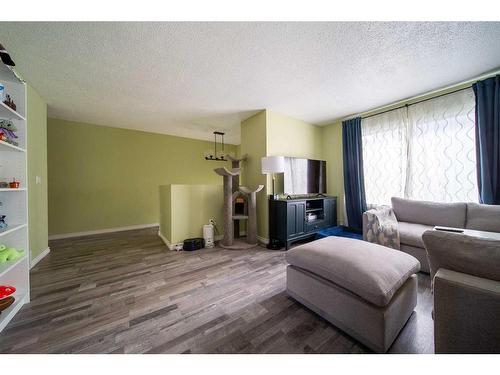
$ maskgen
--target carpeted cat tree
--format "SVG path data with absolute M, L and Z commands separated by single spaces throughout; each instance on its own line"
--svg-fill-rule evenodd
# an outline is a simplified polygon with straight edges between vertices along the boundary
M 247 249 L 258 246 L 257 231 L 256 194 L 264 188 L 264 185 L 259 185 L 256 190 L 251 190 L 243 186 L 233 187 L 233 181 L 239 182 L 239 178 L 234 178 L 240 176 L 241 170 L 238 166 L 240 162 L 246 159 L 246 154 L 242 159 L 229 158 L 232 162 L 233 168 L 230 170 L 225 167 L 214 169 L 217 174 L 223 177 L 224 211 L 224 234 L 221 243 L 221 247 L 232 249 Z M 234 224 L 235 220 L 239 225 L 239 220 L 247 220 L 246 237 L 245 242 L 239 240 L 235 240 L 234 235 Z M 234 212 L 234 201 L 239 194 L 237 193 L 241 193 L 245 196 L 246 202 L 246 207 L 247 215 L 236 215 Z

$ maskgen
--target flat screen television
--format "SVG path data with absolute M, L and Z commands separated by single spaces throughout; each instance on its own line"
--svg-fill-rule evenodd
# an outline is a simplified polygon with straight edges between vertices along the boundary
M 326 161 L 321 160 L 303 159 L 299 158 L 285 157 L 285 170 L 283 179 L 284 187 L 284 193 L 290 195 L 313 194 L 326 194 Z

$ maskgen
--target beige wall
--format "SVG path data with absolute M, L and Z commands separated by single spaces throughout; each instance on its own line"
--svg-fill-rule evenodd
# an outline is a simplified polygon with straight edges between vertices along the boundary
M 171 184 L 222 184 L 222 179 L 212 169 L 229 164 L 204 160 L 204 152 L 213 148 L 213 143 L 204 141 L 178 137 L 53 119 L 48 119 L 49 234 L 60 234 L 155 223 L 159 223 L 159 186 Z M 235 152 L 236 146 L 227 145 L 227 152 Z

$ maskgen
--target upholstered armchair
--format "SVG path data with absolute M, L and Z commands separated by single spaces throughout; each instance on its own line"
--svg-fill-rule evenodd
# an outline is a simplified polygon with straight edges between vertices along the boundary
M 434 337 L 436 353 L 500 353 L 500 241 L 440 231 L 428 230 L 422 235 L 430 265 L 430 272 L 433 283 L 434 303 Z

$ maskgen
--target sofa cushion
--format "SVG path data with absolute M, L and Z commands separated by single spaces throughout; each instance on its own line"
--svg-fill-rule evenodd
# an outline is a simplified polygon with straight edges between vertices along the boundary
M 467 211 L 466 228 L 468 229 L 484 231 L 495 232 L 500 232 L 500 205 L 491 205 L 472 203 L 467 203 Z
M 320 276 L 378 306 L 386 306 L 397 291 L 411 275 L 419 271 L 420 265 L 417 259 L 405 253 L 379 245 L 359 240 L 339 237 L 327 237 L 297 247 L 287 252 L 286 259 L 291 265 L 308 271 Z
M 424 242 L 423 244 L 422 234 L 427 230 L 433 229 L 433 226 L 424 225 L 422 224 L 403 222 L 398 222 L 398 230 L 400 237 L 400 243 L 420 248 L 424 248 Z
M 426 201 L 421 201 L 405 199 L 392 196 L 391 201 L 394 212 L 398 221 L 422 224 L 432 226 L 446 226 L 451 227 L 464 228 L 466 219 L 466 203 L 442 203 Z
M 470 236 L 462 234 L 433 230 L 424 232 L 423 237 L 430 265 L 431 280 L 439 269 L 443 268 L 458 272 L 464 273 L 479 277 L 500 281 L 500 241 L 492 239 Z

